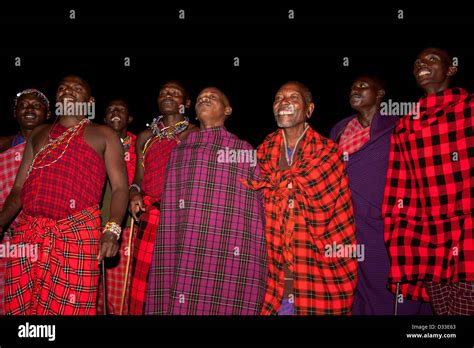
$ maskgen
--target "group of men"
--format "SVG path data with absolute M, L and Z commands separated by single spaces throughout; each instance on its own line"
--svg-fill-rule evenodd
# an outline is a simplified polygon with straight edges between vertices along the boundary
M 0 312 L 13 315 L 92 315 L 96 314 L 171 315 L 309 315 L 474 314 L 474 244 L 473 227 L 474 167 L 473 98 L 464 89 L 448 87 L 456 69 L 446 51 L 431 47 L 420 52 L 412 70 L 418 85 L 424 90 L 419 113 L 398 117 L 380 113 L 385 91 L 384 83 L 376 76 L 362 75 L 353 82 L 348 99 L 356 114 L 337 122 L 327 139 L 311 128 L 308 121 L 315 109 L 310 89 L 295 80 L 284 84 L 276 93 L 272 109 L 278 129 L 266 137 L 256 151 L 257 161 L 252 161 L 253 147 L 227 130 L 224 123 L 233 111 L 228 97 L 215 86 L 201 90 L 194 105 L 199 128 L 186 117 L 192 101 L 183 85 L 175 80 L 162 85 L 157 99 L 160 115 L 136 137 L 126 130 L 133 118 L 127 104 L 121 100 L 111 100 L 106 109 L 103 125 L 92 123 L 85 114 L 61 115 L 52 124 L 44 122 L 50 117 L 49 102 L 44 93 L 31 89 L 17 94 L 14 112 L 21 129 L 16 136 L 0 138 L 0 227 L 4 235 L 2 243 L 10 248 L 37 247 L 37 255 L 16 253 L 0 258 Z M 85 103 L 94 101 L 88 83 L 76 75 L 63 78 L 56 92 L 56 102 Z M 100 277 L 100 265 L 105 268 L 105 277 Z

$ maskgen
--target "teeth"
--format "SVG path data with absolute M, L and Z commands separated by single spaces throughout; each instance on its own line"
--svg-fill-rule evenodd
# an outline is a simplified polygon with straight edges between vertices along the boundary
M 290 115 L 294 113 L 291 111 L 281 111 L 280 110 L 279 115 Z
M 424 70 L 420 71 L 418 75 L 421 76 L 430 75 L 431 73 L 431 72 L 427 70 Z
M 117 117 L 113 117 L 111 120 L 112 122 L 115 121 L 120 121 L 120 118 L 116 116 Z

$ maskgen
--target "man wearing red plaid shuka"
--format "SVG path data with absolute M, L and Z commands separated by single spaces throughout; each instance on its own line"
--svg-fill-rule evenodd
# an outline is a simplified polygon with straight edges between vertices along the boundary
M 19 166 L 21 162 L 26 142 L 34 128 L 44 123 L 46 119 L 50 117 L 49 105 L 49 101 L 43 93 L 35 89 L 26 89 L 16 95 L 14 110 L 15 117 L 20 127 L 20 131 L 16 135 L 4 137 L 0 137 L 0 210 L 2 209 L 6 199 L 12 188 Z M 4 304 L 4 276 L 7 264 L 6 257 L 0 257 L 0 315 L 5 315 Z M 5 226 L 6 231 L 2 239 L 0 238 L 5 251 L 9 248 L 10 242 L 11 227 Z
M 131 217 L 127 216 L 122 234 L 119 242 L 120 246 L 118 254 L 115 257 L 105 260 L 106 272 L 105 280 L 106 282 L 106 314 L 117 315 L 127 315 L 130 283 L 130 278 L 127 274 L 127 263 L 130 251 L 128 250 L 129 240 L 132 237 L 132 251 L 133 249 L 133 234 L 130 230 L 130 225 Z M 135 172 L 136 160 L 136 154 L 135 150 L 136 136 L 128 131 L 129 124 L 133 121 L 133 117 L 130 113 L 128 104 L 121 100 L 117 99 L 110 102 L 107 106 L 104 122 L 116 132 L 120 138 L 124 149 L 124 155 L 128 176 L 128 182 L 131 183 Z M 112 193 L 110 183 L 107 181 L 101 208 L 102 215 L 101 217 L 103 227 L 108 222 L 110 213 L 109 209 Z M 98 310 L 98 314 L 104 314 L 103 301 L 104 303 L 103 291 L 99 291 Z M 103 279 L 99 281 L 102 283 Z
M 182 84 L 176 81 L 169 81 L 161 87 L 157 100 L 161 115 L 153 120 L 152 124 L 138 135 L 136 147 L 137 159 L 136 170 L 133 183 L 130 188 L 130 203 L 129 210 L 136 222 L 140 214 L 139 226 L 134 244 L 133 255 L 133 260 L 131 268 L 132 274 L 129 311 L 133 315 L 143 315 L 145 310 L 145 298 L 147 284 L 160 214 L 160 202 L 166 174 L 166 170 L 171 151 L 178 143 L 186 138 L 190 132 L 197 131 L 197 127 L 189 123 L 189 119 L 184 114 L 191 104 L 189 96 Z
M 449 88 L 450 81 L 457 71 L 448 53 L 438 48 L 427 48 L 420 53 L 415 62 L 413 72 L 418 85 L 426 93 L 419 101 L 419 112 L 401 118 L 395 128 L 392 137 L 383 209 L 385 221 L 385 240 L 391 259 L 391 267 L 389 275 L 389 286 L 393 292 L 399 291 L 400 299 L 430 300 L 437 315 L 474 315 L 474 222 L 473 215 L 474 203 L 474 174 L 474 135 L 473 126 L 474 98 L 461 88 Z
M 79 77 L 70 75 L 62 80 L 56 94 L 56 110 L 59 120 L 52 125 L 43 125 L 36 128 L 28 140 L 13 188 L 0 214 L 0 226 L 2 230 L 22 207 L 19 222 L 15 228 L 11 243 L 19 250 L 8 258 L 5 292 L 6 313 L 12 315 L 96 315 L 96 302 L 99 272 L 99 264 L 104 257 L 114 256 L 118 249 L 117 241 L 121 230 L 120 226 L 126 210 L 128 198 L 127 175 L 122 146 L 116 133 L 107 126 L 92 124 L 88 117 L 93 117 L 94 101 L 88 83 Z M 99 204 L 106 175 L 108 174 L 112 188 L 112 198 L 110 220 L 101 233 Z
M 269 276 L 262 314 L 297 315 L 346 315 L 351 313 L 357 279 L 357 270 L 355 228 L 353 210 L 346 167 L 337 144 L 314 131 L 307 122 L 314 109 L 311 93 L 307 87 L 298 82 L 288 82 L 280 88 L 275 97 L 273 110 L 279 129 L 267 137 L 257 150 L 262 177 L 260 181 L 246 182 L 252 189 L 263 189 L 265 204 Z

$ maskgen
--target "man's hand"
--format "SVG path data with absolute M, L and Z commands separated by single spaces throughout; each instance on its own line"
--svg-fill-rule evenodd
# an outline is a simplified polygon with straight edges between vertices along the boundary
M 137 214 L 140 212 L 144 212 L 146 211 L 143 200 L 143 197 L 141 193 L 136 191 L 130 193 L 130 199 L 129 210 L 134 220 L 138 222 L 138 219 Z
M 116 255 L 119 249 L 117 238 L 115 234 L 109 231 L 105 231 L 102 235 L 102 236 L 99 242 L 99 249 L 98 262 L 100 263 L 106 257 L 112 257 Z

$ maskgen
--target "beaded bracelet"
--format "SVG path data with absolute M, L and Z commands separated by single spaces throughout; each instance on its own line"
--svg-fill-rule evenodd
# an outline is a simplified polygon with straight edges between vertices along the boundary
M 141 191 L 140 187 L 136 184 L 132 184 L 131 186 L 130 184 L 129 190 L 132 190 L 130 189 L 135 188 L 137 191 L 138 192 L 140 193 Z
M 121 230 L 122 230 L 120 225 L 114 222 L 110 221 L 108 222 L 107 222 L 103 229 L 103 233 L 105 233 L 107 231 L 111 232 L 116 235 L 118 241 L 118 238 L 119 240 L 121 234 Z

